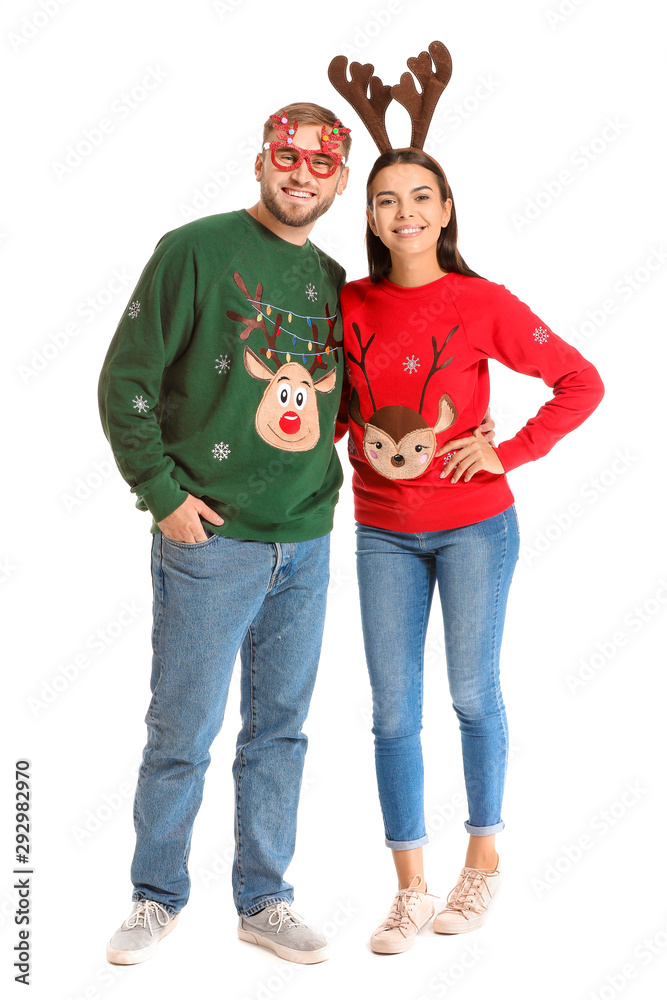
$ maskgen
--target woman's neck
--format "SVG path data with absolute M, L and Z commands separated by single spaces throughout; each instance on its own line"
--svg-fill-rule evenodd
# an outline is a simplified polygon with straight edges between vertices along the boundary
M 427 284 L 438 279 L 448 272 L 441 268 L 435 256 L 425 261 L 416 256 L 400 256 L 393 254 L 391 262 L 391 267 L 386 277 L 393 283 L 403 287 L 416 287 Z

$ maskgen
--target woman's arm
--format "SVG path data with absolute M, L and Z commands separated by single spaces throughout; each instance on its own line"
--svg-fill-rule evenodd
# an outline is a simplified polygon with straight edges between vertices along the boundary
M 481 358 L 493 358 L 515 371 L 542 379 L 553 391 L 553 397 L 511 438 L 492 449 L 479 430 L 472 436 L 450 440 L 438 451 L 438 455 L 457 449 L 456 454 L 443 470 L 442 477 L 457 469 L 453 482 L 463 475 L 466 482 L 478 471 L 485 470 L 501 474 L 545 455 L 566 434 L 578 427 L 598 406 L 604 395 L 604 387 L 597 369 L 573 347 L 557 335 L 525 304 L 501 285 L 486 281 L 485 287 L 478 286 L 478 297 L 462 314 L 466 335 L 470 345 Z
M 336 443 L 343 438 L 348 430 L 349 422 L 348 411 L 350 391 L 350 384 L 346 374 L 344 374 L 344 379 L 340 403 L 335 426 L 334 442 Z M 345 373 L 345 368 L 343 365 L 343 370 Z

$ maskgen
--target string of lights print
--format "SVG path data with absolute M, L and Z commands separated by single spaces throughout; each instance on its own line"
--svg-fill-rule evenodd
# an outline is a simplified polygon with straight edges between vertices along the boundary
M 263 302 L 249 298 L 249 302 L 257 309 L 257 322 L 269 318 L 273 310 L 284 312 L 284 310 L 272 303 Z M 311 316 L 294 313 L 290 311 L 287 316 L 287 322 L 291 325 L 293 318 L 305 320 L 310 328 L 314 321 L 325 321 L 330 325 L 337 319 L 337 313 L 330 316 Z M 276 338 L 283 332 L 292 338 L 292 345 L 296 347 L 297 341 L 306 344 L 309 352 L 313 352 L 313 340 L 301 337 L 292 330 L 288 331 L 279 326 L 275 330 Z M 286 362 L 291 362 L 292 352 L 284 351 L 279 351 L 274 348 L 267 349 L 265 357 L 269 358 L 273 355 L 281 355 L 285 357 Z M 318 361 L 321 357 L 321 353 L 329 355 L 331 350 L 328 345 L 323 353 L 320 347 L 319 341 L 314 341 Z M 301 354 L 304 365 L 307 360 L 305 352 L 297 351 L 296 354 Z M 261 309 L 266 309 L 265 314 Z

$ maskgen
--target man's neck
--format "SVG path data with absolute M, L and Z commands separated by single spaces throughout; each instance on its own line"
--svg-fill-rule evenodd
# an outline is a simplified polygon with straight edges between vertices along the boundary
M 285 241 L 298 246 L 304 245 L 307 241 L 309 234 L 315 223 L 298 227 L 288 226 L 278 221 L 260 200 L 253 206 L 247 209 L 248 213 L 266 228 Z

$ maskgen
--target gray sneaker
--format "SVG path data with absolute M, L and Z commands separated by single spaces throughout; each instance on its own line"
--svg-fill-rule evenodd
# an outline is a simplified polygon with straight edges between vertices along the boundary
M 286 900 L 271 904 L 252 916 L 239 916 L 238 935 L 240 939 L 270 949 L 281 958 L 300 964 L 313 964 L 328 960 L 327 943 L 322 935 L 309 927 L 298 914 L 293 911 Z
M 135 902 L 131 914 L 112 937 L 107 945 L 106 952 L 107 961 L 112 964 L 125 965 L 138 964 L 152 957 L 160 941 L 172 931 L 178 919 L 178 914 L 172 915 L 156 901 L 143 899 Z

